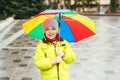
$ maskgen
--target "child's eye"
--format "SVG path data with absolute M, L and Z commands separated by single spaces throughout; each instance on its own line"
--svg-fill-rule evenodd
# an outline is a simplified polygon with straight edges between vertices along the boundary
M 49 29 L 50 28 L 46 28 L 45 31 L 48 31 Z
M 54 28 L 52 28 L 52 30 L 57 30 Z

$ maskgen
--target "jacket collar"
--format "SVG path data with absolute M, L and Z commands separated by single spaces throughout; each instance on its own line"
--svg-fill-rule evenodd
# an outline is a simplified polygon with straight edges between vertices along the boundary
M 44 41 L 42 42 L 48 44 L 49 43 L 53 43 L 48 41 L 47 41 L 45 37 L 42 41 Z M 64 39 L 60 37 L 61 38 L 58 40 L 56 41 L 60 42 L 64 40 Z

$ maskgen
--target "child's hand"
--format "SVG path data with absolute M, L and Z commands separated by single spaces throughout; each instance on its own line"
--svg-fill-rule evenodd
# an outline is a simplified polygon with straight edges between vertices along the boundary
M 65 53 L 60 50 L 59 49 L 56 53 L 58 57 L 59 55 L 61 58 L 64 54 Z
M 53 64 L 56 64 L 61 62 L 61 57 L 59 56 L 53 59 Z

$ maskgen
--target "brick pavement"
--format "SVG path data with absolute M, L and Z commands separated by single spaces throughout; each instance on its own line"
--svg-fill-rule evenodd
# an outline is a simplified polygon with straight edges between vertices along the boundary
M 76 53 L 77 57 L 77 59 L 74 63 L 69 65 L 70 69 L 71 80 L 119 80 L 120 78 L 119 73 L 120 75 L 120 63 L 119 65 L 120 57 L 120 44 L 120 37 L 119 32 L 120 34 L 120 28 L 119 24 L 120 24 L 119 16 L 117 17 L 108 17 L 104 16 L 100 17 L 90 16 L 92 18 L 96 21 L 97 25 L 97 33 L 96 35 L 89 38 L 81 41 L 75 44 L 76 43 L 71 43 L 72 48 L 73 48 Z M 21 20 L 14 24 L 14 26 L 3 38 L 1 42 L 2 42 L 8 39 L 9 41 L 9 44 L 4 44 L 7 46 L 2 47 L 2 43 L 0 43 L 0 80 L 40 80 L 39 71 L 34 65 L 33 62 L 32 58 L 34 54 L 36 45 L 38 44 L 39 40 L 33 38 L 25 35 L 24 33 L 20 33 L 21 35 L 12 40 L 9 39 L 12 39 L 11 35 L 12 36 L 13 36 L 22 29 L 20 24 L 24 21 Z

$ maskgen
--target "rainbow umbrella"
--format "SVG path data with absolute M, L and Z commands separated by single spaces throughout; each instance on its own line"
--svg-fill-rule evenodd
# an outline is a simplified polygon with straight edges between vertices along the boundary
M 59 35 L 66 40 L 70 42 L 77 42 L 81 40 L 91 36 L 95 34 L 96 32 L 96 23 L 91 19 L 85 16 L 77 14 L 76 12 L 69 10 L 46 10 L 32 17 L 23 23 L 22 26 L 26 34 L 33 37 L 40 39 L 43 39 L 44 38 L 44 34 L 42 30 L 42 25 L 45 20 L 51 17 L 52 18 L 53 18 L 58 21 L 59 27 Z

